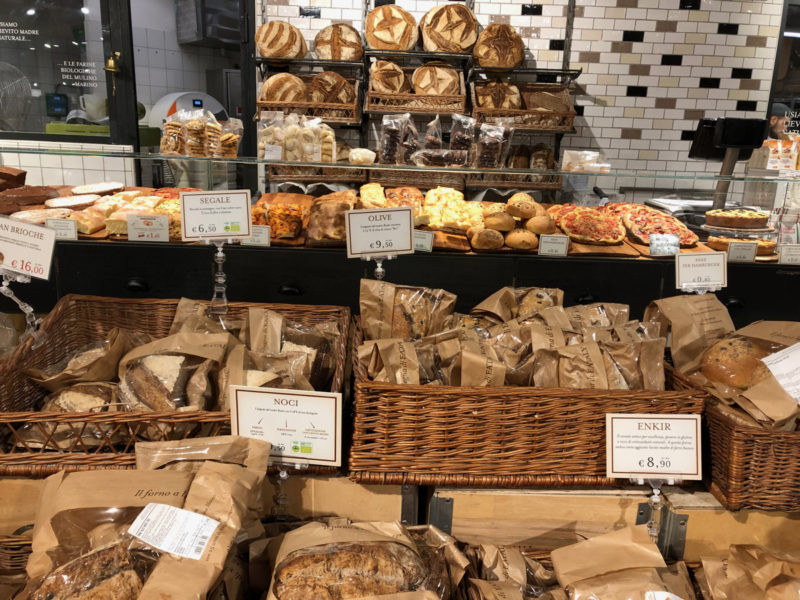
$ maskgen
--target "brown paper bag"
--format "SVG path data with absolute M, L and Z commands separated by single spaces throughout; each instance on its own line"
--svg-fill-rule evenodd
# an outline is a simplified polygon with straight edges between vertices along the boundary
M 487 581 L 476 579 L 469 579 L 469 584 L 473 591 L 477 594 L 476 598 L 479 600 L 524 600 L 522 589 L 516 582 L 510 581 Z
M 482 579 L 490 581 L 513 582 L 520 586 L 524 587 L 528 584 L 526 563 L 525 558 L 519 550 L 502 546 L 488 545 L 481 545 L 479 551 L 479 557 L 481 564 L 481 575 Z
M 20 535 L 26 533 L 30 535 L 29 529 L 34 522 L 41 497 L 45 487 L 45 481 L 34 479 L 1 479 L 0 484 L 0 496 L 3 500 L 0 504 L 0 536 Z
M 170 330 L 169 335 L 180 333 L 198 333 L 211 334 L 230 333 L 237 338 L 246 328 L 245 320 L 233 318 L 226 315 L 215 315 L 211 317 L 208 313 L 209 307 L 208 303 L 181 297 L 178 303 Z
M 515 318 L 523 319 L 532 318 L 548 307 L 559 306 L 563 304 L 564 291 L 554 288 L 526 287 L 522 288 L 503 287 L 469 311 L 472 316 L 484 316 L 502 323 Z
M 462 356 L 461 385 L 468 387 L 498 387 L 503 385 L 505 381 L 506 367 L 498 358 L 494 350 L 485 339 L 476 338 L 472 340 L 466 340 L 462 342 Z
M 361 363 L 367 366 L 367 372 L 370 380 L 375 381 L 399 384 L 420 384 L 419 364 L 414 343 L 396 339 L 385 339 L 366 342 L 357 348 L 357 354 Z
M 601 351 L 599 345 L 594 342 L 586 342 L 582 344 L 567 346 L 557 349 L 559 354 L 558 373 L 558 387 L 566 388 L 591 389 L 609 389 L 609 384 Z
M 571 306 L 565 309 L 567 315 L 575 331 L 581 331 L 590 327 L 612 327 L 624 324 L 629 320 L 630 314 L 630 310 L 628 305 L 616 303 L 594 303 L 592 304 Z
M 656 569 L 650 568 L 636 568 L 621 570 L 582 580 L 566 586 L 571 600 L 595 600 L 599 598 L 606 600 L 649 600 L 651 596 L 648 592 L 668 592 Z

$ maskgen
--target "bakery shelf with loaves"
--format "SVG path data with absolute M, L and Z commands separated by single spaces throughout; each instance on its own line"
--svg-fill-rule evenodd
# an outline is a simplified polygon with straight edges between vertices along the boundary
M 263 111 L 277 111 L 287 115 L 292 113 L 304 116 L 321 118 L 324 122 L 356 126 L 361 124 L 361 114 L 359 98 L 361 81 L 355 77 L 344 77 L 332 71 L 323 71 L 323 73 L 294 75 L 286 73 L 279 73 L 270 77 L 262 83 L 257 104 L 259 116 Z
M 569 133 L 574 131 L 574 120 L 577 114 L 573 106 L 568 87 L 558 85 L 523 82 L 505 83 L 501 86 L 491 80 L 471 82 L 473 115 L 479 123 L 502 123 L 512 124 L 515 130 L 525 130 Z
M 364 111 L 368 113 L 382 114 L 389 113 L 409 113 L 423 115 L 462 113 L 466 112 L 466 88 L 463 74 L 445 65 L 428 64 L 417 68 L 401 67 L 388 63 L 394 67 L 386 66 L 382 69 L 370 68 L 370 79 L 365 101 Z M 384 84 L 388 70 L 401 72 L 403 77 L 399 88 L 395 91 L 387 88 Z M 444 93 L 437 93 L 442 85 Z M 430 88 L 431 94 L 425 93 Z M 423 74 L 422 69 L 428 69 Z

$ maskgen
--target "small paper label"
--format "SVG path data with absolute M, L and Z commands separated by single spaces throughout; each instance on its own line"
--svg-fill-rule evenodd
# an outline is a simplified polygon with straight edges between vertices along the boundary
M 606 414 L 607 478 L 634 478 L 663 477 L 698 480 L 702 478 L 701 455 L 700 415 L 619 414 Z
M 251 236 L 250 190 L 231 190 L 219 192 L 184 192 L 180 193 L 182 228 L 182 241 L 189 241 L 240 238 L 246 238 Z
M 680 253 L 680 241 L 679 236 L 672 234 L 650 234 L 650 244 L 649 242 L 650 255 L 657 256 L 676 255 Z
M 413 234 L 414 236 L 414 248 L 415 252 L 432 252 L 434 240 L 435 236 L 433 232 L 418 230 L 414 230 Z
M 761 359 L 784 390 L 800 404 L 800 342 Z
M 45 224 L 45 226 L 55 231 L 55 240 L 78 240 L 77 221 L 69 219 L 59 219 L 47 218 Z
M 141 540 L 147 544 L 159 550 L 182 557 L 197 560 L 201 558 L 215 530 L 219 526 L 219 522 L 204 515 L 172 506 L 158 503 L 150 503 L 142 510 L 128 530 L 129 534 Z
M 130 214 L 127 218 L 128 241 L 151 242 L 169 242 L 169 217 L 165 215 L 136 215 Z
M 251 237 L 242 239 L 240 244 L 245 245 L 261 246 L 270 247 L 270 227 L 261 225 L 252 225 L 252 233 Z
M 271 454 L 278 462 L 297 463 L 336 466 L 341 466 L 341 434 L 342 414 L 341 393 L 332 393 L 238 386 L 230 386 L 231 410 L 231 426 L 233 434 L 264 440 L 272 443 Z
M 413 225 L 413 211 L 409 206 L 389 209 L 365 210 L 351 210 L 346 212 L 347 258 L 368 257 L 376 257 L 405 254 L 414 253 Z
M 283 147 L 276 145 L 265 145 L 263 159 L 268 160 L 278 161 L 282 160 L 283 154 Z
M 694 288 L 721 288 L 727 286 L 727 255 L 723 252 L 710 252 L 706 253 L 687 253 L 676 255 L 676 285 L 677 289 Z
M 779 264 L 800 264 L 800 244 L 782 244 L 779 248 Z
M 46 227 L 13 220 L 3 217 L 0 220 L 0 267 L 39 279 L 48 280 L 56 236 L 55 231 Z
M 569 244 L 569 240 L 568 236 L 562 235 L 541 235 L 539 240 L 538 255 L 563 257 L 567 256 Z
M 740 241 L 742 242 L 730 242 L 728 249 L 728 262 L 754 262 L 757 254 L 758 243 L 754 242 Z

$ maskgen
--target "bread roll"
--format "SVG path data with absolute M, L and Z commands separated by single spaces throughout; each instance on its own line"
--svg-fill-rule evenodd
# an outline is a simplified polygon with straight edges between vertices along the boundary
M 443 63 L 429 63 L 416 69 L 412 76 L 413 89 L 416 94 L 423 95 L 452 95 L 459 94 L 460 90 L 459 76 L 457 71 L 453 68 Z
M 484 218 L 492 214 L 499 212 L 506 212 L 506 204 L 501 202 L 492 202 L 494 203 L 485 204 L 482 213 Z
M 308 95 L 305 83 L 297 76 L 287 73 L 278 73 L 268 78 L 262 85 L 259 94 L 259 100 L 271 102 L 304 102 L 308 101 Z
M 516 226 L 516 221 L 511 215 L 506 212 L 496 212 L 484 217 L 484 226 L 488 229 L 492 229 L 497 231 L 508 232 L 513 230 Z
M 765 378 L 771 373 L 761 360 L 770 353 L 747 338 L 724 338 L 706 350 L 701 363 L 701 372 L 710 380 L 717 383 L 746 390 Z
M 506 212 L 511 215 L 523 219 L 528 219 L 536 216 L 538 203 L 528 194 L 520 192 L 513 195 L 507 202 Z
M 272 20 L 261 25 L 256 32 L 255 43 L 259 53 L 263 57 L 298 58 L 303 58 L 308 50 L 300 30 L 285 21 Z
M 478 229 L 469 240 L 473 248 L 487 250 L 500 249 L 504 244 L 504 235 L 498 231 L 490 229 Z
M 478 23 L 472 12 L 465 5 L 458 3 L 450 3 L 437 6 L 427 12 L 420 22 L 420 28 L 424 50 L 429 51 L 436 51 L 460 53 L 470 51 L 477 40 L 478 34 Z
M 511 248 L 523 250 L 532 250 L 538 247 L 538 238 L 535 234 L 524 228 L 517 227 L 505 235 L 505 244 Z
M 312 102 L 329 103 L 352 103 L 355 98 L 355 93 L 354 86 L 338 73 L 330 71 L 324 71 L 315 75 L 312 80 L 310 86 L 310 93 Z
M 510 83 L 499 80 L 493 80 L 483 83 L 476 83 L 475 88 L 476 99 L 479 105 L 484 108 L 493 108 L 518 109 L 522 107 L 522 98 L 518 87 Z
M 374 49 L 407 51 L 413 49 L 418 40 L 418 31 L 416 21 L 412 15 L 398 6 L 392 4 L 374 8 L 366 17 L 366 40 L 370 47 Z
M 473 49 L 473 56 L 480 66 L 492 68 L 512 68 L 518 66 L 523 62 L 525 46 L 520 36 L 511 25 L 503 24 L 493 24 L 486 27 L 481 33 Z
M 524 223 L 527 230 L 539 235 L 544 234 L 551 234 L 555 233 L 556 229 L 555 223 L 553 221 L 547 214 L 544 215 L 536 216 L 529 219 Z
M 363 55 L 363 46 L 361 37 L 358 31 L 350 25 L 339 23 L 328 26 L 320 31 L 315 38 L 315 50 L 318 58 L 329 60 L 360 60 Z
M 410 91 L 411 83 L 406 77 L 404 71 L 396 64 L 389 61 L 377 60 L 370 66 L 370 84 L 373 90 L 380 93 L 405 93 Z

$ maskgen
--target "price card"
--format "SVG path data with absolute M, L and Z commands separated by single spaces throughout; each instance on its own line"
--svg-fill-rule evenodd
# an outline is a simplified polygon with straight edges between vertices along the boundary
M 538 253 L 539 255 L 563 257 L 567 256 L 569 245 L 569 240 L 568 236 L 562 235 L 540 235 L 539 242 Z
M 651 234 L 649 246 L 651 256 L 657 256 L 676 255 L 680 253 L 680 239 L 678 235 L 672 234 Z
M 0 266 L 18 273 L 45 280 L 49 279 L 49 275 L 56 235 L 54 230 L 42 226 L 16 221 L 3 217 L 0 221 Z
M 413 224 L 413 211 L 409 206 L 389 209 L 350 210 L 346 212 L 347 254 L 348 258 L 369 257 L 376 257 L 392 255 L 409 254 L 414 253 Z
M 283 154 L 283 147 L 275 145 L 263 145 L 263 159 L 273 161 L 281 161 Z
M 758 245 L 756 242 L 741 241 L 739 242 L 730 242 L 727 253 L 728 253 L 728 262 L 755 262 Z
M 129 241 L 148 242 L 169 242 L 169 217 L 165 215 L 136 215 L 130 214 L 127 218 L 127 236 Z
M 606 414 L 607 478 L 637 478 L 660 477 L 694 480 L 702 479 L 701 440 L 701 415 L 618 414 Z
M 78 240 L 77 221 L 69 219 L 58 219 L 48 218 L 45 222 L 45 226 L 55 231 L 55 240 Z
M 250 190 L 232 190 L 217 192 L 184 192 L 180 193 L 182 229 L 182 241 L 190 241 L 239 238 L 251 237 Z
M 248 245 L 270 247 L 270 227 L 261 225 L 252 225 L 252 235 L 248 238 L 242 238 L 240 243 L 243 245 Z
M 341 443 L 342 409 L 341 394 L 320 392 L 238 386 L 230 386 L 232 434 L 264 440 L 272 443 L 271 456 L 280 462 L 341 466 Z
M 435 235 L 430 231 L 414 230 L 413 234 L 414 236 L 414 248 L 415 252 L 432 252 Z
M 800 404 L 800 342 L 761 359 L 784 390 Z
M 685 253 L 676 255 L 676 285 L 677 289 L 692 288 L 721 288 L 727 286 L 727 265 L 726 252 L 707 252 L 705 253 Z
M 783 244 L 779 246 L 779 264 L 800 264 L 800 244 Z

